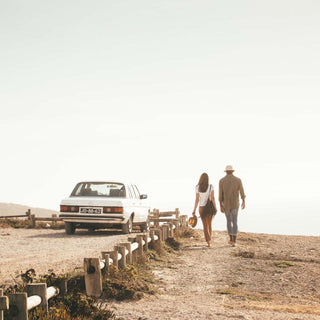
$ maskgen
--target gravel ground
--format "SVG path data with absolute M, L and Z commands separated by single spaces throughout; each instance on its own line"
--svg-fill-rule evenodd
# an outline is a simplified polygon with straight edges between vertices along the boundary
M 93 257 L 101 257 L 101 251 L 112 250 L 115 244 L 127 239 L 127 235 L 112 231 L 96 231 L 90 234 L 86 231 L 79 230 L 73 235 L 66 235 L 64 230 L 40 229 L 19 229 L 5 228 L 0 230 L 0 285 L 11 285 L 20 280 L 20 274 L 31 268 L 35 269 L 37 275 L 42 275 L 52 271 L 57 274 L 64 274 L 79 269 L 83 269 L 83 259 Z
M 211 248 L 205 247 L 204 241 L 189 239 L 183 241 L 182 247 L 178 254 L 170 256 L 166 264 L 152 265 L 153 271 L 158 280 L 159 293 L 153 296 L 147 295 L 138 301 L 122 302 L 113 301 L 106 304 L 112 309 L 121 320 L 177 320 L 238 319 L 259 320 L 263 319 L 284 320 L 320 320 L 320 241 L 319 237 L 290 236 L 251 234 L 240 233 L 237 248 L 230 247 L 227 243 L 227 236 L 225 232 L 214 232 L 214 241 Z M 86 231 L 77 231 L 75 235 L 67 236 L 63 230 L 29 229 L 0 229 L 0 284 L 12 284 L 19 279 L 19 274 L 33 267 L 38 275 L 47 273 L 51 270 L 57 274 L 70 272 L 82 268 L 84 257 L 99 257 L 102 250 L 111 250 L 116 243 L 124 240 L 128 237 L 116 232 L 97 231 L 91 234 Z M 289 265 L 280 267 L 275 264 L 287 262 Z
M 241 234 L 236 249 L 227 245 L 227 235 L 223 232 L 214 232 L 214 242 L 211 248 L 205 247 L 204 241 L 185 241 L 179 255 L 171 258 L 165 267 L 155 267 L 155 273 L 160 282 L 160 293 L 155 296 L 146 296 L 141 301 L 127 302 L 113 302 L 109 305 L 121 320 L 202 320 L 213 319 L 217 320 L 236 319 L 259 320 L 263 319 L 284 320 L 320 320 L 320 263 L 319 259 L 320 245 L 319 237 L 280 236 L 276 235 Z M 276 267 L 274 264 L 282 261 L 291 262 L 293 266 L 285 268 Z M 236 255 L 247 253 L 253 258 L 245 258 Z

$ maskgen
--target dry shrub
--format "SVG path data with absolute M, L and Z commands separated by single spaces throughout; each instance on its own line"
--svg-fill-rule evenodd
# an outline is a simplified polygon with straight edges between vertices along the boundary
M 189 227 L 182 227 L 179 231 L 177 235 L 177 237 L 186 238 L 200 239 L 201 237 L 200 233 L 196 230 Z
M 29 228 L 30 226 L 30 221 L 28 220 L 22 219 L 18 219 L 10 218 L 12 219 L 6 218 L 4 219 L 0 219 L 0 227 L 3 228 L 9 228 L 7 227 L 16 228 Z
M 165 244 L 174 250 L 176 250 L 176 251 L 180 249 L 180 247 L 181 243 L 175 239 L 171 237 L 167 239 L 165 243 L 167 243 Z
M 153 285 L 154 281 L 154 278 L 151 272 L 144 267 L 140 265 L 128 265 L 123 269 L 119 269 L 113 266 L 110 266 L 108 272 L 106 281 L 103 284 L 103 292 L 102 296 L 107 299 L 115 299 L 120 301 L 125 300 L 136 300 L 141 299 L 144 293 L 153 294 L 155 293 L 155 289 Z

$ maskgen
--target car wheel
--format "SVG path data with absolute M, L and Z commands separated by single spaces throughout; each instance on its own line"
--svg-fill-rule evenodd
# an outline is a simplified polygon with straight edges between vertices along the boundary
M 124 234 L 128 234 L 132 232 L 132 228 L 133 224 L 132 221 L 132 217 L 130 217 L 127 222 L 126 224 L 122 225 L 122 231 Z
M 67 223 L 66 221 L 65 226 L 65 230 L 67 235 L 68 234 L 70 235 L 75 233 L 75 229 L 76 229 L 74 225 L 71 223 Z

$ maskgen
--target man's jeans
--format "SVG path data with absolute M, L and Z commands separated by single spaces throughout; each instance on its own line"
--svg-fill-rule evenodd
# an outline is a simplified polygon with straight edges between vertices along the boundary
M 228 234 L 230 235 L 237 236 L 238 230 L 237 220 L 238 216 L 238 212 L 239 208 L 233 208 L 235 209 L 225 210 L 225 213 L 227 221 L 227 226 Z

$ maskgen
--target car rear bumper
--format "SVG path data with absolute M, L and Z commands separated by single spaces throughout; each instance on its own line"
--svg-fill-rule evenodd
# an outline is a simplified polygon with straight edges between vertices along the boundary
M 103 215 L 84 215 L 64 213 L 65 214 L 60 214 L 59 217 L 63 219 L 64 222 L 76 223 L 95 224 L 113 225 L 114 224 L 124 224 L 126 223 L 126 219 L 124 216 L 114 215 L 111 214 L 107 216 Z

